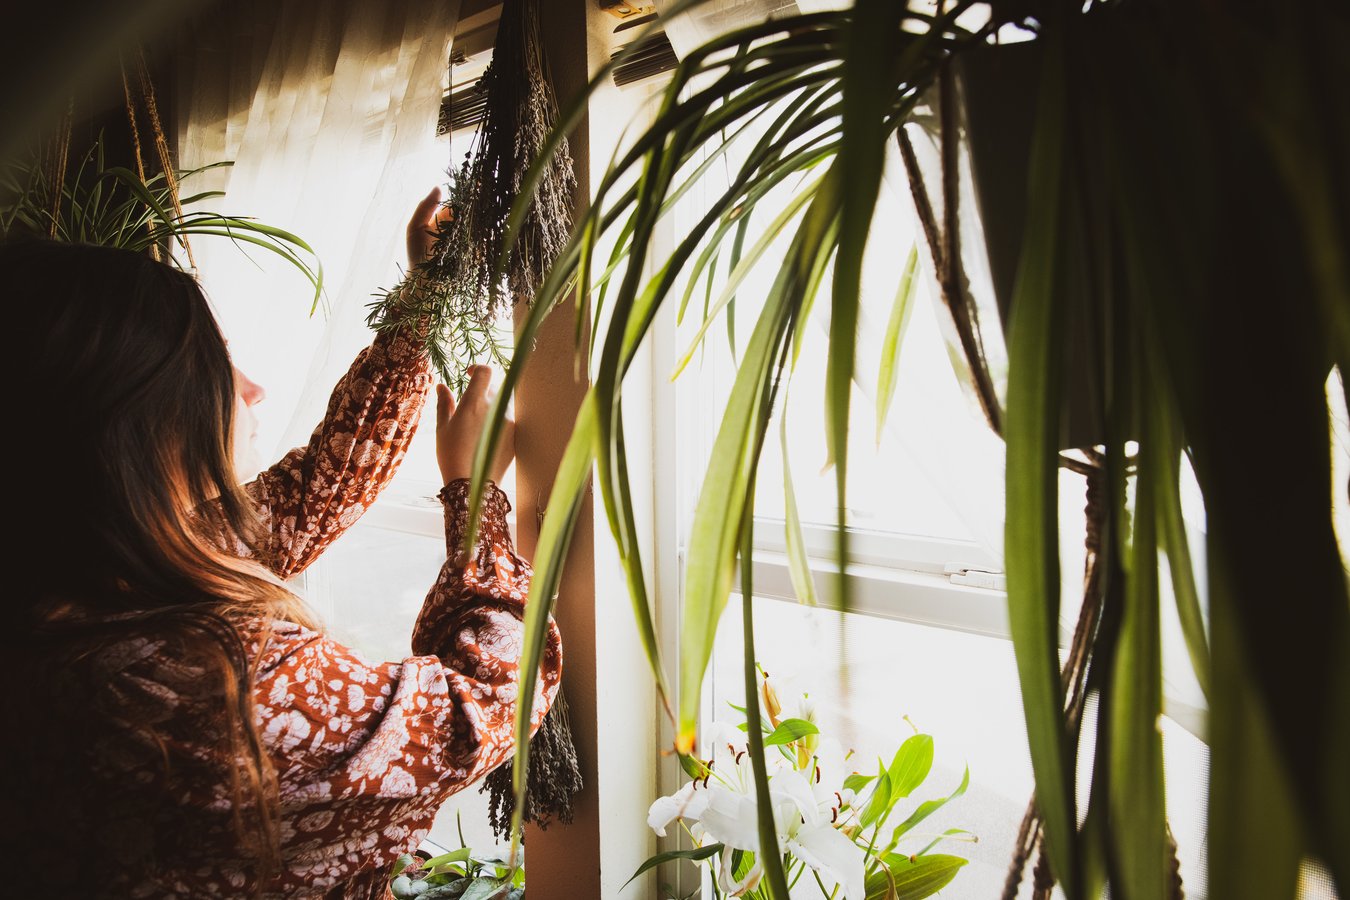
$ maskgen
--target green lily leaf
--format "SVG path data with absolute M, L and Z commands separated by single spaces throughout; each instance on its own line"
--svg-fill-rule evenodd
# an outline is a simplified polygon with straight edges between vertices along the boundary
M 764 746 L 774 746 L 787 744 L 806 736 L 820 733 L 819 729 L 814 723 L 798 718 L 789 718 L 781 721 L 771 734 L 764 737 Z
M 677 860 L 686 860 L 697 862 L 705 860 L 720 852 L 724 849 L 724 845 L 720 843 L 712 843 L 701 847 L 689 849 L 664 852 L 653 856 L 644 861 L 641 865 L 620 889 L 621 890 L 643 873 L 665 863 Z

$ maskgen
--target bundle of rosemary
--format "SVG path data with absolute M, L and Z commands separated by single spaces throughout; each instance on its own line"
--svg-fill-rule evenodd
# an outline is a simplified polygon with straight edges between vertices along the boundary
M 410 330 L 422 336 L 429 357 L 439 377 L 459 395 L 467 386 L 468 367 L 485 362 L 505 366 L 509 331 L 504 332 L 475 282 L 464 275 L 475 246 L 463 224 L 466 210 L 473 201 L 466 163 L 449 182 L 443 207 L 450 210 L 450 216 L 439 220 L 436 237 L 429 257 L 410 271 L 397 286 L 378 292 L 368 307 L 367 325 L 377 330 Z

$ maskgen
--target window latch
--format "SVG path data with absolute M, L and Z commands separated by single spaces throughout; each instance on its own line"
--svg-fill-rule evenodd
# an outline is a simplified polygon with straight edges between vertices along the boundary
M 960 585 L 1006 592 L 1006 577 L 1004 573 L 999 571 L 992 571 L 969 567 L 958 564 L 946 564 L 943 572 L 948 576 L 950 583 Z

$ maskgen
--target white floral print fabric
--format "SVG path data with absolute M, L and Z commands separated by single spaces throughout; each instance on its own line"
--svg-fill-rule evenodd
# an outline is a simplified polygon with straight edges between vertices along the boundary
M 184 844 L 200 852 L 160 860 L 154 873 L 139 873 L 124 894 L 136 898 L 265 896 L 275 897 L 384 898 L 388 868 L 397 857 L 419 845 L 445 799 L 507 760 L 513 751 L 513 722 L 524 605 L 532 570 L 514 551 L 506 519 L 510 504 L 496 485 L 489 485 L 475 550 L 464 559 L 461 552 L 467 521 L 467 481 L 457 481 L 443 489 L 448 555 L 416 623 L 407 660 L 375 663 L 323 634 L 286 622 L 244 623 L 255 674 L 253 700 L 260 736 L 276 770 L 281 807 L 282 873 L 260 885 L 227 827 L 209 828 Z M 411 339 L 381 333 L 334 389 L 325 418 L 306 447 L 295 449 L 245 488 L 267 529 L 257 559 L 283 579 L 303 570 L 367 509 L 394 473 L 414 432 L 431 378 L 426 360 Z M 229 767 L 204 711 L 211 702 L 193 703 L 190 672 L 157 642 L 138 640 L 117 646 L 105 663 L 120 693 L 162 708 L 163 732 L 183 736 L 169 748 L 175 759 L 198 760 L 202 765 L 176 765 L 167 796 L 183 806 L 179 817 L 173 809 L 159 810 L 147 829 L 173 828 L 175 822 L 199 822 L 213 811 L 223 825 L 229 821 L 229 795 L 220 774 Z M 558 690 L 562 659 L 557 627 L 551 627 L 535 702 L 534 725 L 538 726 Z

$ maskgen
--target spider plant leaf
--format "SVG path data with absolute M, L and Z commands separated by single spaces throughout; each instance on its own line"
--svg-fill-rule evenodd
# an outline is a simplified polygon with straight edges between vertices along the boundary
M 813 25 L 826 26 L 838 18 L 838 13 L 820 13 L 783 20 L 762 22 L 733 32 L 707 44 L 692 53 L 678 65 L 667 90 L 668 94 L 678 95 L 706 59 L 713 58 L 726 49 L 793 28 L 805 28 Z M 621 52 L 598 70 L 587 86 L 559 115 L 556 126 L 537 158 L 523 178 L 519 193 L 523 197 L 530 197 L 560 144 L 579 124 L 594 91 L 607 81 L 614 67 L 628 58 Z M 512 211 L 507 225 L 508 245 L 512 244 L 524 220 L 528 207 L 523 204 Z M 665 21 L 691 7 L 702 0 L 686 0 L 672 5 L 664 17 Z M 661 26 L 653 22 L 632 38 L 628 46 L 633 49 Z M 647 151 L 640 140 L 617 169 L 621 171 Z M 663 133 L 659 123 L 648 129 L 647 136 Z M 733 85 L 725 84 L 717 88 L 724 94 Z M 749 83 L 755 79 L 743 79 Z
M 1164 798 L 1162 739 L 1157 722 L 1162 713 L 1162 666 L 1160 641 L 1156 504 L 1158 471 L 1157 458 L 1167 453 L 1154 441 L 1150 428 L 1141 434 L 1130 564 L 1120 642 L 1113 661 L 1115 675 L 1110 681 L 1110 700 L 1104 707 L 1113 718 L 1107 759 L 1111 768 L 1109 787 L 1113 844 L 1118 859 L 1116 885 L 1128 897 L 1144 900 L 1162 900 L 1170 895 L 1169 856 Z
M 1302 819 L 1297 810 L 1289 774 L 1275 746 L 1272 724 L 1262 709 L 1236 626 L 1219 614 L 1212 618 L 1214 681 L 1225 688 L 1214 695 L 1209 722 L 1211 757 L 1208 844 L 1208 887 L 1212 896 L 1248 900 L 1292 900 L 1297 894 L 1298 871 L 1305 844 Z M 1261 865 L 1251 867 L 1227 865 L 1222 860 L 1261 859 Z M 1226 593 L 1222 581 L 1211 585 L 1214 598 L 1220 602 Z M 1225 572 L 1213 566 L 1212 577 L 1228 578 Z M 1259 821 L 1259 828 L 1248 825 Z
M 1178 617 L 1194 673 L 1206 698 L 1210 692 L 1210 656 L 1203 612 L 1201 608 L 1180 500 L 1180 463 L 1182 448 L 1174 411 L 1163 407 L 1163 398 L 1155 393 L 1156 398 L 1151 405 L 1154 416 L 1153 433 L 1159 446 L 1154 464 L 1158 472 L 1154 505 L 1157 513 L 1159 542 L 1167 558 Z
M 877 441 L 879 446 L 888 413 L 893 399 L 898 377 L 899 349 L 911 315 L 919 248 L 914 244 L 911 248 L 906 261 L 883 339 L 876 394 L 876 423 Z
M 861 289 L 862 260 L 879 191 L 885 157 L 885 115 L 893 95 L 894 52 L 905 5 L 882 0 L 858 0 L 845 36 L 842 136 L 836 167 L 840 170 L 840 214 L 839 249 L 834 263 L 825 390 L 826 449 L 836 468 L 836 552 L 838 572 L 835 582 L 839 609 L 849 610 L 847 499 L 847 447 Z
M 798 602 L 808 606 L 818 606 L 818 601 L 802 529 L 790 467 L 786 410 L 780 417 L 780 443 L 784 483 L 785 529 L 785 543 L 789 566 L 789 574 Z
M 523 621 L 522 652 L 518 670 L 519 676 L 515 724 L 516 755 L 513 772 L 515 798 L 512 827 L 512 860 L 515 856 L 525 802 L 528 767 L 530 727 L 539 669 L 549 630 L 549 618 L 555 603 L 567 551 L 586 492 L 586 483 L 591 473 L 596 433 L 596 410 L 593 392 L 588 392 L 582 403 L 550 493 L 534 559 L 533 575 Z
M 750 221 L 750 214 L 746 211 L 740 217 L 732 244 L 729 265 L 730 271 L 735 271 L 742 258 L 745 239 Z M 728 297 L 726 308 L 726 324 L 729 349 L 734 363 L 736 356 L 736 335 L 735 331 L 736 323 L 735 294 Z
M 615 429 L 615 470 L 613 480 L 617 493 L 618 521 L 623 534 L 615 534 L 616 542 L 621 549 L 621 558 L 628 584 L 628 590 L 640 639 L 657 685 L 659 695 L 666 708 L 667 713 L 673 715 L 670 705 L 670 691 L 660 650 L 652 610 L 644 581 L 639 539 L 633 510 L 621 411 L 619 409 Z
M 737 528 L 751 499 L 748 493 L 758 455 L 747 452 L 761 441 L 769 413 L 759 406 L 779 345 L 799 308 L 813 262 L 837 214 L 837 178 L 827 178 L 825 186 L 817 192 L 796 234 L 786 260 L 770 290 L 748 342 L 724 411 L 693 517 L 685 579 L 685 601 L 682 612 L 680 673 L 677 684 L 679 704 L 676 732 L 677 751 L 688 754 L 695 743 L 701 681 L 710 658 L 718 621 L 729 595 L 735 563 Z
M 154 216 L 161 223 L 171 223 L 175 217 L 170 210 L 166 209 L 158 196 L 147 187 L 147 182 L 142 181 L 138 175 L 123 167 L 114 166 L 106 169 L 107 174 L 122 183 Z
M 826 176 L 820 175 L 790 201 L 768 226 L 729 275 L 727 282 L 690 345 L 678 362 L 670 380 L 677 378 L 696 354 L 698 348 L 712 323 L 730 301 L 745 278 L 755 267 L 775 240 L 785 233 L 787 227 L 814 199 Z
M 210 199 L 220 198 L 226 196 L 226 192 L 219 190 L 213 190 L 196 193 L 180 199 L 180 204 L 185 207 L 195 203 Z
M 765 754 L 766 739 L 759 728 L 749 727 L 746 733 L 755 794 L 760 853 L 758 858 L 763 868 L 769 896 L 773 900 L 790 900 L 790 892 L 782 859 L 778 852 L 778 836 L 772 797 L 770 793 Z M 747 722 L 754 722 L 760 719 L 757 659 L 754 640 L 753 605 L 753 539 L 754 517 L 753 503 L 747 503 L 742 511 L 739 555 L 740 559 L 743 638 L 743 672 Z M 752 452 L 752 470 L 763 440 L 764 428 L 770 415 L 774 388 L 763 386 L 756 417 L 761 425 Z M 748 480 L 753 497 L 754 477 L 753 470 Z M 779 352 L 779 372 L 781 376 L 783 355 Z
M 1058 257 L 1065 98 L 1063 34 L 1056 31 L 1043 37 L 1046 43 L 1030 162 L 1027 223 L 1011 304 L 1008 344 L 1009 359 L 1006 426 L 1007 510 L 1005 537 L 1009 614 L 1045 843 L 1052 867 L 1069 900 L 1082 898 L 1076 845 L 1073 758 L 1063 713 L 1058 647 L 1060 573 L 1058 547 L 1058 455 L 1063 361 L 1059 353 L 1063 300 L 1057 270 L 1062 264 Z

